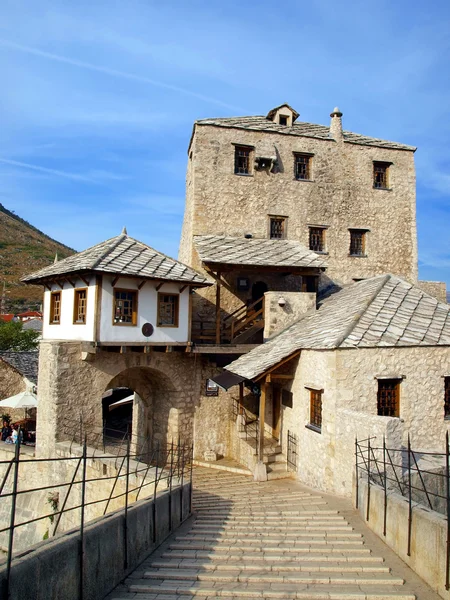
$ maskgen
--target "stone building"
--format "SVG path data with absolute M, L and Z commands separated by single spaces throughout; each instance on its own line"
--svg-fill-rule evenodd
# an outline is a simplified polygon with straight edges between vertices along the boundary
M 36 389 L 38 376 L 38 367 L 39 355 L 38 351 L 7 351 L 0 354 L 0 401 L 30 389 Z M 5 408 L 1 411 L 7 413 L 11 416 L 13 422 L 24 418 L 24 409 Z M 30 418 L 35 418 L 36 414 L 36 409 L 27 409 L 27 413 Z

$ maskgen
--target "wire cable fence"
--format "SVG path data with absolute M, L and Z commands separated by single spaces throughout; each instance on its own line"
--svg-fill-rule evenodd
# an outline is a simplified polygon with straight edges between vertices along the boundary
M 428 509 L 445 515 L 447 526 L 446 561 L 446 590 L 450 590 L 450 457 L 449 435 L 447 431 L 445 443 L 445 453 L 416 451 L 412 449 L 409 434 L 406 448 L 388 448 L 384 435 L 382 446 L 376 445 L 376 437 L 372 437 L 362 440 L 355 439 L 356 499 L 356 508 L 359 508 L 359 485 L 361 477 L 367 480 L 367 491 L 366 522 L 370 519 L 370 492 L 373 485 L 381 487 L 384 493 L 383 536 L 386 536 L 388 504 L 388 494 L 393 493 L 399 493 L 408 500 L 408 518 L 407 555 L 411 557 L 411 540 L 413 513 L 413 505 L 422 505 Z
M 49 458 L 37 458 L 21 452 L 20 434 L 12 459 L 0 461 L 0 543 L 6 552 L 6 582 L 1 597 L 8 598 L 12 558 L 15 552 L 15 542 L 18 536 L 22 537 L 28 547 L 34 543 L 70 529 L 79 529 L 80 599 L 83 599 L 83 576 L 84 534 L 86 522 L 118 510 L 123 510 L 123 528 L 125 555 L 124 568 L 128 567 L 128 505 L 145 498 L 152 502 L 152 529 L 154 539 L 156 534 L 156 515 L 155 500 L 160 494 L 169 493 L 169 524 L 172 531 L 172 490 L 179 487 L 181 507 L 183 503 L 184 483 L 190 483 L 189 514 L 192 507 L 192 468 L 193 446 L 180 440 L 162 443 L 148 438 L 127 433 L 121 438 L 114 454 L 104 450 L 104 438 L 98 448 L 87 443 L 95 439 L 98 433 L 88 432 L 83 426 L 63 450 L 69 455 Z M 42 529 L 47 530 L 42 537 Z

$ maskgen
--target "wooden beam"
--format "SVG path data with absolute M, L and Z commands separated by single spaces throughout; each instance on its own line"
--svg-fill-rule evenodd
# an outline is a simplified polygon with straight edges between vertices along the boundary
M 301 351 L 302 350 L 298 350 L 293 353 L 284 359 L 279 362 L 275 365 L 253 380 L 255 382 L 256 382 L 263 378 L 267 375 L 272 373 L 275 370 L 287 362 L 288 362 L 297 356 L 300 355 Z
M 85 278 L 81 275 L 79 275 L 80 279 L 84 282 L 86 286 L 89 286 L 89 280 Z
M 44 287 L 48 289 L 50 292 L 51 290 L 51 285 L 47 284 L 49 283 L 44 282 Z
M 117 276 L 113 279 L 112 283 L 112 287 L 116 287 L 115 286 L 118 281 L 120 277 L 121 276 Z
M 72 285 L 73 288 L 75 288 L 75 284 L 70 278 L 66 277 L 65 279 L 68 283 Z
M 271 375 L 272 379 L 277 379 L 290 380 L 294 379 L 294 376 L 292 375 L 284 374 L 280 374 L 272 373 Z
M 216 344 L 220 344 L 221 331 L 220 312 L 220 299 L 221 285 L 219 281 L 217 281 L 216 284 Z
M 140 291 L 145 284 L 146 284 L 147 280 L 143 280 L 138 286 L 138 288 Z
M 156 291 L 160 291 L 158 290 L 163 286 L 165 282 L 161 282 L 155 286 Z
M 180 294 L 184 292 L 183 291 L 189 286 L 185 285 L 183 286 L 179 289 L 179 292 Z
M 259 428 L 258 451 L 258 461 L 263 462 L 264 454 L 264 429 L 265 417 L 266 395 L 266 389 L 267 385 L 265 379 L 261 386 L 261 391 L 259 405 Z

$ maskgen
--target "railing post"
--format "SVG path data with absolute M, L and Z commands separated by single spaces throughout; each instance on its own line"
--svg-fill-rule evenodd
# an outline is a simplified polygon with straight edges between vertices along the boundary
M 130 435 L 127 436 L 126 461 L 126 485 L 125 496 L 124 519 L 124 568 L 127 569 L 128 567 L 128 503 L 129 485 L 130 463 Z
M 184 465 L 185 467 L 184 458 L 185 447 L 183 443 L 181 459 L 181 480 L 179 481 L 180 487 L 180 524 L 183 520 L 183 495 L 184 473 Z
M 193 513 L 192 512 L 192 508 L 193 504 L 192 499 L 193 501 L 193 445 L 192 443 L 190 450 L 190 489 L 189 510 L 189 514 Z
M 408 539 L 407 556 L 411 556 L 411 542 L 412 520 L 412 493 L 411 470 L 411 453 L 410 436 L 408 432 L 408 444 L 407 448 L 408 454 L 408 502 L 409 506 L 408 515 Z
M 158 439 L 156 449 L 156 468 L 154 486 L 153 500 L 152 513 L 152 519 L 153 539 L 153 543 L 156 543 L 156 498 L 157 494 L 158 476 L 158 468 L 160 456 L 160 443 Z
M 355 438 L 355 463 L 356 481 L 355 485 L 356 491 L 356 500 L 355 504 L 357 510 L 359 507 L 359 481 L 358 460 L 358 444 L 357 435 Z
M 385 437 L 383 434 L 383 454 L 384 476 L 384 511 L 383 532 L 383 536 L 386 536 L 387 514 L 387 476 L 386 453 L 386 444 Z
M 80 564 L 80 581 L 79 596 L 80 600 L 83 600 L 84 594 L 84 532 L 85 510 L 86 484 L 87 456 L 87 440 L 85 435 L 83 446 L 83 452 L 82 456 L 83 460 L 82 479 L 80 518 L 80 544 L 79 548 Z
M 4 595 L 5 599 L 9 598 L 10 581 L 12 557 L 13 549 L 14 535 L 15 519 L 17 496 L 19 469 L 20 460 L 21 434 L 20 428 L 19 426 L 17 440 L 15 449 L 14 464 L 14 469 L 13 486 L 11 500 L 10 522 L 7 559 L 7 566 L 6 581 Z
M 449 437 L 449 433 L 447 430 L 446 435 L 446 490 L 447 512 L 447 533 L 446 566 L 446 578 L 445 589 L 449 591 L 450 585 L 450 572 L 449 574 L 450 566 L 450 460 Z
M 368 472 L 367 479 L 368 486 L 367 495 L 367 502 L 366 517 L 366 521 L 369 521 L 370 511 L 370 494 L 371 490 L 370 485 L 370 457 L 371 447 L 370 440 L 370 436 L 369 434 L 368 443 L 368 447 L 367 468 L 367 474 Z
M 169 527 L 169 531 L 172 531 L 172 488 L 173 470 L 174 448 L 173 439 L 172 437 L 171 446 L 171 456 L 169 476 Z

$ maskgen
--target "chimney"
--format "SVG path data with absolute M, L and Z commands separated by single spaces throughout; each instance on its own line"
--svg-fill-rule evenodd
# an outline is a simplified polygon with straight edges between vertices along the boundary
M 339 109 L 338 107 L 335 107 L 333 111 L 330 115 L 331 119 L 330 128 L 330 137 L 334 139 L 334 140 L 338 142 L 343 140 L 342 117 L 343 113 Z

